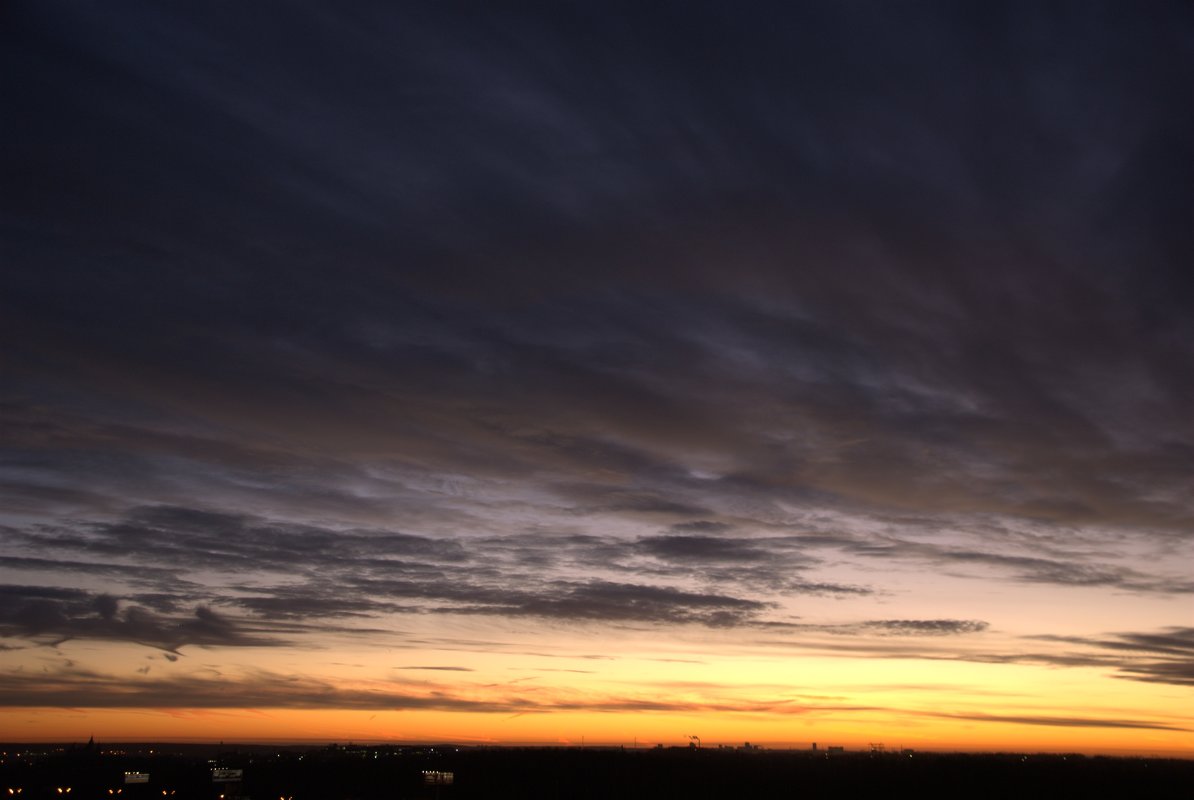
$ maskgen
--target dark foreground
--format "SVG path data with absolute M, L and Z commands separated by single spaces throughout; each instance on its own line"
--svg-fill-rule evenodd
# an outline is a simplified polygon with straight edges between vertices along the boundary
M 175 745 L 52 747 L 8 745 L 0 767 L 0 800 L 220 800 L 368 800 L 400 800 L 404 798 L 684 798 L 881 798 L 895 796 L 978 798 L 1072 797 L 1077 798 L 1189 798 L 1194 784 L 1194 760 L 1003 754 L 856 753 L 834 754 L 777 751 L 466 748 L 444 747 L 334 747 L 315 749 L 222 748 Z M 145 783 L 126 783 L 128 772 L 147 773 Z M 448 780 L 442 773 L 451 773 L 451 785 L 428 785 L 429 780 Z M 243 771 L 216 773 L 225 780 L 213 781 L 213 769 Z

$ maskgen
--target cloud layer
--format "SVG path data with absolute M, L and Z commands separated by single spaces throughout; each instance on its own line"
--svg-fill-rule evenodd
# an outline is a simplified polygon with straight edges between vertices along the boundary
M 394 641 L 405 624 L 465 619 L 554 636 L 563 629 L 609 643 L 646 632 L 854 657 L 1091 667 L 1138 684 L 1189 687 L 1194 443 L 1194 286 L 1190 279 L 1194 127 L 1186 110 L 1194 66 L 1186 5 L 958 8 L 808 5 L 730 11 L 724 4 L 566 5 L 539 11 L 272 3 L 226 9 L 15 2 L 0 12 L 0 95 L 11 119 L 0 154 L 0 361 L 0 647 L 8 655 L 79 640 L 143 645 L 169 655 L 316 648 L 331 635 Z M 115 703 L 125 680 L 96 672 L 43 679 L 6 672 L 0 696 Z M 216 702 L 213 686 L 185 682 L 140 684 L 129 703 Z M 387 690 L 334 702 L 468 710 L 471 703 Z M 227 702 L 295 704 L 328 696 L 315 677 L 285 698 L 255 683 Z M 1085 725 L 1078 715 L 1027 715 L 1029 724 Z M 453 671 L 429 654 L 410 669 Z M 500 700 L 477 709 L 535 710 Z

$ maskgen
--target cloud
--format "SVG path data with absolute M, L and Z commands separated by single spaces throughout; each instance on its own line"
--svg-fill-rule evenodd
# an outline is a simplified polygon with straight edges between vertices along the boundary
M 1189 728 L 1144 720 L 1073 717 L 1063 717 L 1028 715 L 996 715 L 976 713 L 933 713 L 926 715 L 940 718 L 969 720 L 970 721 L 1060 727 L 1127 729 L 1178 731 L 1189 731 Z
M 672 535 L 664 537 L 650 537 L 640 540 L 640 545 L 647 553 L 666 560 L 677 561 L 712 561 L 716 562 L 765 561 L 771 558 L 771 553 L 764 549 L 755 547 L 751 541 L 705 536 L 688 536 Z
M 241 508 L 301 508 L 321 520 L 445 509 L 435 492 L 384 493 L 376 469 L 404 459 L 428 472 L 505 481 L 518 476 L 577 511 L 718 525 L 721 512 L 800 498 L 840 510 L 995 513 L 1046 525 L 1109 524 L 1174 532 L 1192 519 L 1179 488 L 1190 448 L 1181 403 L 1190 384 L 1188 322 L 1180 315 L 1182 227 L 1167 214 L 1184 183 L 1156 165 L 1189 137 L 1169 75 L 1182 74 L 1180 48 L 1150 47 L 1148 60 L 1131 54 L 1166 28 L 1162 19 L 1124 21 L 1106 10 L 1084 19 L 1096 48 L 1060 41 L 1073 74 L 966 19 L 886 19 L 890 38 L 835 10 L 777 28 L 793 39 L 757 39 L 758 25 L 695 9 L 683 38 L 645 12 L 627 32 L 595 16 L 583 49 L 560 18 L 509 19 L 527 40 L 516 47 L 486 23 L 388 10 L 330 26 L 297 12 L 277 39 L 241 41 L 203 11 L 126 11 L 110 19 L 79 8 L 66 15 L 23 15 L 11 41 L 13 58 L 44 62 L 36 86 L 6 93 L 27 124 L 8 153 L 13 170 L 58 178 L 19 182 L 21 214 L 7 215 L 17 258 L 4 317 L 23 348 L 7 418 L 21 437 L 5 480 L 27 510 L 112 510 L 122 497 L 220 496 Z M 750 43 L 747 63 L 711 65 L 694 42 Z M 329 84 L 295 80 L 313 55 L 292 45 L 311 35 Z M 242 86 L 202 55 L 217 40 L 228 62 L 262 81 Z M 959 99 L 919 115 L 914 85 Z M 964 80 L 991 64 L 1005 65 L 1006 85 Z M 842 61 L 843 43 L 870 42 L 862 61 Z M 83 53 L 103 69 L 85 70 L 59 52 Z M 145 95 L 149 84 L 168 96 L 169 115 Z M 156 31 L 153 48 L 126 38 L 141 28 Z M 351 265 L 350 280 L 333 279 L 325 264 Z M 57 363 L 54 392 L 36 364 Z M 102 147 L 105 160 L 58 157 Z M 402 115 L 392 97 L 423 99 Z M 1105 57 L 1123 68 L 1099 81 Z M 364 60 L 372 80 L 347 79 Z M 1065 141 L 1062 161 L 1042 142 Z M 811 75 L 837 75 L 834 91 Z
M 10 585 L 0 587 L 0 635 L 56 643 L 78 638 L 132 642 L 175 652 L 185 646 L 219 646 L 223 647 L 282 646 L 285 642 L 256 630 L 246 628 L 203 605 L 196 606 L 190 616 L 161 616 L 135 604 L 118 611 L 118 600 L 108 594 L 92 595 L 84 591 Z
M 891 640 L 909 640 L 917 638 L 960 637 L 987 632 L 990 626 L 988 622 L 979 620 L 935 619 L 889 619 L 836 623 L 811 623 L 789 622 L 761 623 L 760 626 L 770 626 L 778 630 L 787 629 L 800 636 L 789 641 L 773 640 L 768 643 L 774 645 L 818 649 L 826 651 L 865 655 L 918 658 L 967 657 L 967 651 L 923 649 L 919 650 L 902 643 L 892 646 Z M 808 634 L 830 634 L 831 638 L 803 636 Z M 838 637 L 848 637 L 849 643 L 843 643 Z
M 64 672 L 35 675 L 9 672 L 0 681 L 0 707 L 177 708 L 275 708 L 391 710 L 430 710 L 482 713 L 544 713 L 553 711 L 705 713 L 712 712 L 808 714 L 869 710 L 866 706 L 798 703 L 786 698 L 730 699 L 713 696 L 698 700 L 625 695 L 581 694 L 522 684 L 452 687 L 420 681 L 378 682 L 367 688 L 346 688 L 313 678 L 260 671 L 237 678 L 178 677 L 125 679 L 77 669 Z
M 1194 582 L 1184 578 L 1155 575 L 1121 564 L 1100 563 L 1081 553 L 1072 553 L 1068 561 L 1024 555 L 982 551 L 947 545 L 884 537 L 872 540 L 852 538 L 809 540 L 809 544 L 834 547 L 865 558 L 933 564 L 946 569 L 959 565 L 990 567 L 1010 574 L 1016 581 L 1079 588 L 1111 587 L 1136 592 L 1167 594 L 1194 594 Z
M 1114 667 L 1118 677 L 1143 682 L 1190 686 L 1194 684 L 1194 628 L 1174 626 L 1151 632 L 1130 632 L 1110 634 L 1102 637 L 1080 637 L 1053 635 L 1030 637 L 1035 639 L 1078 646 L 1087 651 L 1093 650 L 1096 654 L 1088 657 L 1088 663 Z M 1081 662 L 1082 656 L 1070 657 L 1074 662 Z
M 1141 662 L 1134 664 L 1121 666 L 1119 677 L 1145 682 L 1185 686 L 1194 686 L 1194 663 L 1187 661 L 1182 662 L 1164 661 L 1162 662 Z
M 200 603 L 245 611 L 272 629 L 319 631 L 336 619 L 367 621 L 397 614 L 435 612 L 580 619 L 608 623 L 703 624 L 719 627 L 761 623 L 783 598 L 800 595 L 865 596 L 874 591 L 868 587 L 818 580 L 811 574 L 819 563 L 789 537 L 669 536 L 629 539 L 617 536 L 537 534 L 434 538 L 379 529 L 339 528 L 273 521 L 254 516 L 162 506 L 134 508 L 119 520 L 102 524 L 58 526 L 13 532 L 12 545 L 60 555 L 58 559 L 40 558 L 35 566 L 53 574 L 59 567 L 119 578 L 125 597 L 169 616 Z M 181 564 L 225 576 L 225 580 L 188 581 L 185 570 L 156 568 L 161 563 Z M 265 570 L 277 578 L 255 581 L 250 576 Z M 112 600 L 106 599 L 100 614 L 113 615 Z M 12 557 L 23 566 L 32 567 L 25 557 Z
M 989 626 L 988 622 L 977 620 L 933 619 L 924 620 L 904 619 L 892 619 L 888 620 L 875 620 L 862 623 L 860 627 L 895 635 L 954 635 L 984 632 Z
M 770 608 L 768 603 L 722 595 L 689 592 L 667 587 L 600 582 L 578 583 L 557 582 L 540 594 L 491 595 L 488 605 L 473 605 L 451 610 L 458 612 L 590 621 L 689 624 L 694 623 L 715 627 L 730 627 L 747 623 L 760 613 Z
M 684 533 L 711 534 L 717 534 L 724 533 L 732 529 L 732 526 L 726 523 L 706 520 L 695 520 L 687 522 L 677 523 L 670 527 L 674 531 Z

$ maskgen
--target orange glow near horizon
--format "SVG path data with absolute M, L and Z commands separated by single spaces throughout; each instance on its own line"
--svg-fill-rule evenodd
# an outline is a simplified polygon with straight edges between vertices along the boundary
M 594 713 L 557 713 L 512 719 L 503 715 L 466 713 L 268 709 L 162 709 L 144 710 L 15 708 L 6 710 L 1 717 L 14 742 L 83 742 L 92 734 L 99 742 L 227 742 L 289 744 L 368 743 L 454 743 L 464 745 L 620 746 L 624 747 L 687 746 L 690 730 L 708 747 L 751 743 L 774 749 L 808 749 L 814 741 L 822 748 L 837 745 L 852 751 L 867 750 L 872 742 L 881 742 L 889 749 L 908 748 L 925 751 L 1013 752 L 1072 752 L 1090 755 L 1142 755 L 1194 758 L 1190 734 L 1183 731 L 1145 731 L 1126 735 L 1120 730 L 1025 725 L 1012 722 L 954 722 L 882 714 L 863 721 L 773 719 L 760 716 L 729 718 L 643 712 L 631 716 Z
M 687 746 L 689 736 L 699 736 L 705 746 L 750 742 L 770 748 L 842 747 L 861 751 L 874 742 L 917 750 L 1047 752 L 1194 757 L 1184 688 L 1117 679 L 1104 669 L 915 658 L 864 658 L 813 653 L 794 655 L 739 641 L 726 632 L 717 655 L 679 636 L 664 644 L 628 634 L 604 655 L 595 654 L 585 637 L 559 638 L 555 652 L 522 652 L 517 642 L 482 653 L 461 647 L 397 650 L 341 645 L 334 653 L 309 650 L 299 662 L 292 651 L 247 653 L 236 668 L 226 652 L 218 675 L 202 665 L 184 666 L 194 657 L 202 663 L 204 650 L 169 662 L 152 656 L 145 680 L 118 691 L 145 691 L 159 685 L 178 695 L 179 703 L 113 708 L 10 707 L 0 713 L 0 724 L 9 740 L 27 742 L 130 741 L 326 743 L 364 742 L 535 745 Z M 145 648 L 70 642 L 58 645 L 59 652 L 103 664 L 111 674 L 125 673 L 146 659 Z M 92 674 L 62 679 L 62 691 L 76 691 L 80 682 L 100 680 Z M 41 678 L 35 690 L 55 692 L 60 686 Z M 204 707 L 186 707 L 187 697 L 204 697 Z M 297 662 L 318 673 L 295 674 Z M 100 682 L 111 700 L 114 685 Z M 221 696 L 234 702 L 220 708 Z

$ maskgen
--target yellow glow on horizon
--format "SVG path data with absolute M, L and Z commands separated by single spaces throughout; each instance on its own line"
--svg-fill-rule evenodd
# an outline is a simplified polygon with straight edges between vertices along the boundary
M 1037 751 L 1194 756 L 1188 688 L 1120 679 L 1111 669 L 1091 666 L 1058 667 L 955 657 L 965 644 L 952 640 L 941 658 L 865 657 L 848 650 L 855 638 L 802 636 L 793 647 L 748 633 L 692 630 L 659 640 L 646 631 L 628 631 L 599 653 L 582 631 L 558 631 L 551 643 L 523 641 L 518 629 L 482 639 L 479 624 L 463 623 L 422 633 L 417 647 L 378 647 L 351 641 L 301 650 L 261 648 L 221 649 L 216 671 L 206 650 L 192 647 L 176 660 L 135 645 L 70 640 L 38 655 L 45 669 L 29 678 L 75 687 L 96 679 L 108 698 L 121 691 L 134 706 L 138 691 L 179 706 L 166 708 L 8 708 L 0 711 L 0 726 L 13 741 L 76 741 L 92 734 L 105 741 L 162 741 L 429 742 L 500 744 L 685 746 L 693 734 L 706 745 L 754 743 L 780 748 L 839 745 L 857 751 L 875 742 L 921 750 Z M 194 690 L 205 694 L 207 707 L 229 697 L 244 708 L 188 708 L 186 700 Z M 17 668 L 29 652 L 0 652 L 0 667 Z M 61 666 L 64 658 L 89 663 L 93 672 L 79 674 Z
M 361 711 L 266 709 L 136 709 L 7 709 L 0 716 L 6 730 L 22 742 L 81 741 L 93 730 L 97 741 L 262 742 L 327 744 L 333 742 L 440 742 L 478 745 L 637 746 L 687 746 L 690 734 L 700 736 L 703 746 L 740 745 L 747 741 L 771 748 L 807 749 L 814 740 L 822 748 L 836 744 L 850 750 L 866 750 L 872 742 L 882 742 L 888 749 L 1037 752 L 1073 752 L 1120 755 L 1131 754 L 1194 757 L 1194 749 L 1189 732 L 1037 726 L 1008 722 L 961 721 L 908 717 L 884 712 L 857 719 L 779 719 L 762 715 L 721 716 L 671 713 L 607 714 L 588 712 L 557 712 L 547 715 L 510 715 L 413 711 Z

